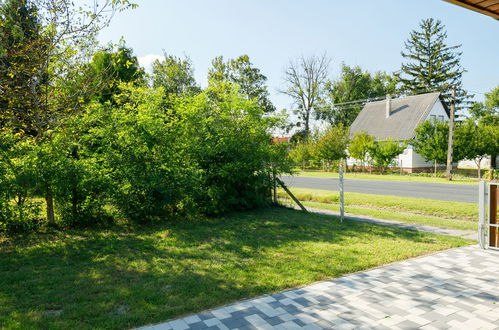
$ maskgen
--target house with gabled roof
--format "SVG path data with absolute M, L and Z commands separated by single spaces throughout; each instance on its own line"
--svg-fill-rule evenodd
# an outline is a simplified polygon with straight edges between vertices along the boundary
M 413 149 L 409 142 L 415 137 L 415 130 L 417 126 L 427 120 L 449 121 L 449 112 L 445 104 L 440 97 L 440 92 L 422 94 L 397 98 L 392 98 L 388 95 L 385 100 L 366 103 L 366 104 L 350 127 L 350 132 L 351 136 L 358 132 L 364 131 L 373 136 L 379 141 L 387 140 L 391 138 L 402 143 L 405 141 L 408 143 L 407 148 L 394 161 L 393 167 L 408 172 L 428 171 L 433 168 L 433 164 L 427 162 L 418 154 Z M 349 166 L 358 165 L 354 159 L 349 159 L 347 162 Z

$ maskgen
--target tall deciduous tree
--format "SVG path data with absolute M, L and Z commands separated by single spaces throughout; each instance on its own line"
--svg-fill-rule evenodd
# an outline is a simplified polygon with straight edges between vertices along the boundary
M 364 71 L 358 66 L 352 67 L 342 63 L 342 73 L 340 78 L 335 81 L 329 81 L 325 83 L 324 94 L 321 105 L 316 111 L 317 119 L 327 120 L 332 124 L 342 124 L 349 127 L 367 101 L 346 104 L 340 105 L 343 103 L 371 99 L 389 94 L 395 93 L 396 87 L 396 80 L 391 76 L 383 72 L 376 72 L 374 75 L 366 71 Z
M 465 71 L 462 67 L 460 62 L 462 53 L 459 49 L 461 45 L 450 46 L 446 44 L 447 34 L 444 26 L 440 20 L 429 18 L 421 21 L 419 25 L 419 30 L 413 30 L 410 34 L 409 38 L 404 44 L 406 51 L 402 51 L 401 54 L 408 62 L 402 64 L 401 69 L 396 75 L 401 84 L 400 88 L 404 92 L 411 94 L 415 94 L 432 90 L 441 90 L 443 99 L 449 104 L 451 96 L 448 86 L 456 86 L 456 104 L 464 105 L 470 97 L 462 88 L 462 76 Z
M 12 128 L 16 133 L 32 135 L 36 134 L 38 123 L 35 117 L 39 117 L 43 102 L 43 93 L 47 86 L 47 73 L 41 69 L 45 66 L 45 59 L 43 55 L 49 47 L 49 41 L 44 32 L 39 15 L 39 11 L 33 2 L 28 0 L 8 0 L 0 5 L 0 105 L 1 109 L 0 118 L 2 126 Z
M 242 55 L 235 59 L 230 59 L 225 61 L 222 56 L 216 57 L 212 62 L 212 67 L 208 73 L 208 80 L 211 85 L 216 85 L 225 82 L 230 82 L 239 86 L 241 94 L 247 97 L 247 99 L 256 101 L 259 107 L 268 113 L 276 110 L 269 98 L 269 93 L 266 85 L 267 77 L 261 73 L 259 69 L 253 66 L 248 55 Z
M 330 60 L 324 53 L 322 56 L 300 57 L 298 60 L 290 62 L 284 73 L 284 78 L 285 87 L 281 92 L 291 98 L 296 108 L 294 111 L 298 116 L 298 121 L 297 126 L 302 126 L 306 137 L 310 134 L 310 121 L 311 117 L 317 109 L 318 104 L 324 92 L 324 86 L 327 80 Z
M 95 53 L 92 59 L 91 66 L 92 75 L 95 77 L 94 84 L 96 84 L 95 97 L 99 102 L 104 103 L 108 101 L 112 101 L 113 96 L 121 93 L 119 86 L 123 82 L 131 82 L 137 85 L 141 85 L 145 82 L 144 78 L 145 72 L 139 65 L 137 58 L 133 53 L 133 50 L 121 43 L 115 51 L 109 50 L 102 50 Z
M 199 93 L 200 89 L 194 77 L 194 69 L 191 61 L 188 57 L 182 58 L 164 54 L 164 59 L 160 61 L 158 60 L 154 61 L 152 65 L 152 84 L 154 88 L 162 87 L 165 93 L 165 97 L 169 98 L 173 96 L 188 95 L 193 95 Z
M 448 136 L 448 126 L 446 123 L 434 120 L 428 120 L 416 127 L 416 133 L 415 138 L 412 143 L 416 152 L 422 156 L 427 161 L 432 161 L 434 165 L 434 173 L 436 177 L 437 165 L 446 163 L 447 158 Z

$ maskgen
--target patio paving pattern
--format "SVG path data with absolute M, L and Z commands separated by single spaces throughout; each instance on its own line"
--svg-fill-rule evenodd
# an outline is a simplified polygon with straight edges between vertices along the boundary
M 499 329 L 499 251 L 482 250 L 476 246 L 468 246 L 412 259 L 365 271 L 360 272 L 275 294 L 262 296 L 160 324 L 146 326 L 140 329 L 168 330 L 205 329 L 384 329 Z

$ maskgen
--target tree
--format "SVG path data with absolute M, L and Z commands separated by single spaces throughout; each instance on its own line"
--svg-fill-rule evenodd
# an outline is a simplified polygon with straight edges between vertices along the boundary
M 311 161 L 314 155 L 313 144 L 309 141 L 305 141 L 307 142 L 299 142 L 294 145 L 290 153 L 289 152 L 289 157 L 298 165 L 303 169 L 301 170 L 305 170 L 307 162 Z
M 329 163 L 346 157 L 346 151 L 348 143 L 348 129 L 341 125 L 331 126 L 318 138 L 316 147 L 317 149 L 317 154 L 319 158 Z
M 14 55 L 3 57 L 3 65 L 8 67 L 7 77 L 21 77 L 19 81 L 26 83 L 8 86 L 2 83 L 2 98 L 0 105 L 4 105 L 5 96 L 12 98 L 12 106 L 9 103 L 3 123 L 13 121 L 17 124 L 6 128 L 19 132 L 18 136 L 35 136 L 34 143 L 42 143 L 45 135 L 43 133 L 58 126 L 62 117 L 66 114 L 82 108 L 84 102 L 73 102 L 84 98 L 90 89 L 83 86 L 71 89 L 72 93 L 67 90 L 60 90 L 66 82 L 79 75 L 80 64 L 94 48 L 96 34 L 108 24 L 116 11 L 135 6 L 128 0 L 113 0 L 91 1 L 80 6 L 71 0 L 40 0 L 33 2 L 26 0 L 10 0 L 0 5 L 1 23 L 0 53 L 5 54 L 9 48 L 15 49 Z M 48 185 L 45 194 L 47 218 L 50 223 L 55 223 L 54 212 L 53 193 Z M 51 157 L 41 158 L 47 162 L 52 162 Z M 22 112 L 22 120 L 16 120 L 20 111 Z M 16 12 L 23 13 L 18 16 Z M 29 35 L 27 39 L 22 38 Z
M 327 80 L 330 60 L 324 53 L 322 56 L 301 57 L 296 61 L 290 61 L 290 62 L 284 73 L 284 82 L 286 86 L 281 92 L 291 98 L 296 108 L 294 111 L 298 116 L 297 126 L 302 126 L 306 136 L 310 135 L 310 118 L 314 113 L 323 94 L 325 84 Z
M 186 57 L 184 59 L 170 55 L 169 56 L 165 52 L 163 61 L 155 60 L 152 65 L 152 87 L 157 88 L 162 87 L 166 98 L 175 97 L 182 95 L 193 95 L 200 92 L 200 88 L 197 84 L 194 77 L 194 69 L 190 58 Z
M 468 119 L 456 127 L 456 135 L 455 139 L 456 151 L 459 159 L 466 159 L 473 160 L 477 167 L 479 180 L 481 176 L 481 162 L 486 155 L 490 155 L 492 152 L 497 151 L 497 134 L 494 134 L 494 129 L 490 126 L 486 125 L 482 122 L 477 123 L 472 119 Z
M 437 164 L 445 164 L 447 159 L 448 137 L 448 124 L 434 120 L 432 121 L 428 120 L 418 126 L 415 131 L 416 133 L 415 138 L 412 143 L 415 151 L 419 154 L 427 161 L 432 161 L 434 164 L 434 174 L 436 177 L 437 169 Z
M 127 47 L 122 42 L 115 51 L 109 50 L 102 50 L 95 53 L 90 64 L 92 72 L 92 76 L 96 78 L 93 82 L 97 85 L 95 89 L 95 97 L 99 102 L 104 103 L 109 101 L 113 101 L 113 96 L 121 93 L 119 85 L 124 82 L 131 82 L 137 85 L 143 85 L 145 72 L 139 65 L 137 58 L 133 53 L 132 49 Z
M 276 110 L 269 98 L 269 93 L 266 85 L 267 77 L 261 73 L 259 69 L 253 66 L 248 55 L 242 55 L 235 59 L 230 59 L 225 62 L 222 56 L 216 57 L 212 62 L 212 67 L 208 73 L 208 79 L 210 84 L 215 85 L 224 82 L 230 82 L 239 86 L 241 94 L 246 96 L 250 100 L 254 100 L 267 114 Z
M 184 133 L 188 146 L 188 155 L 197 161 L 200 179 L 197 183 L 198 193 L 195 198 L 200 208 L 207 213 L 219 213 L 231 210 L 244 209 L 270 204 L 270 190 L 273 184 L 272 174 L 282 174 L 287 165 L 286 158 L 280 155 L 281 148 L 272 143 L 270 132 L 279 123 L 280 119 L 266 114 L 255 99 L 249 99 L 241 94 L 237 85 L 229 82 L 209 85 L 202 93 L 184 100 L 175 111 L 181 115 L 186 126 Z
M 436 20 L 429 18 L 421 21 L 419 25 L 420 30 L 414 30 L 410 33 L 410 37 L 404 44 L 406 52 L 402 51 L 401 54 L 408 62 L 402 64 L 401 69 L 396 75 L 401 84 L 400 89 L 404 92 L 410 94 L 416 94 L 426 91 L 438 90 L 441 91 L 443 99 L 447 104 L 450 104 L 451 95 L 448 86 L 456 86 L 456 106 L 460 104 L 466 103 L 470 96 L 462 88 L 462 76 L 465 71 L 461 66 L 460 61 L 462 53 L 459 49 L 461 45 L 448 46 L 446 43 L 447 35 L 445 27 L 440 20 Z
M 499 126 L 499 86 L 496 87 L 488 93 L 485 93 L 485 98 L 484 102 L 474 102 L 468 110 L 472 119 L 481 126 L 486 126 L 485 130 L 491 134 L 492 139 L 496 141 L 495 145 L 490 143 L 490 150 L 488 154 L 491 156 L 491 167 L 496 169 L 496 158 L 499 153 L 497 145 L 499 143 L 497 137 L 496 132 Z
M 366 131 L 356 132 L 348 147 L 348 152 L 351 157 L 361 161 L 361 166 L 363 171 L 365 171 L 365 165 L 369 160 L 369 152 L 374 146 L 375 140 L 374 136 L 370 135 Z
M 348 127 L 355 119 L 368 99 L 372 99 L 389 94 L 395 93 L 395 79 L 391 76 L 383 72 L 377 72 L 373 75 L 367 71 L 363 71 L 359 66 L 351 67 L 342 63 L 342 72 L 341 76 L 338 80 L 326 82 L 324 88 L 324 96 L 316 112 L 317 119 L 327 120 L 332 124 L 342 124 Z M 336 104 L 348 103 L 352 103 L 341 105 Z M 362 99 L 364 101 L 355 102 Z
M 376 166 L 382 169 L 383 172 L 386 172 L 386 170 L 392 163 L 395 157 L 401 154 L 405 149 L 405 143 L 401 143 L 392 139 L 389 139 L 384 141 L 375 141 L 374 146 L 370 149 L 369 153 Z
M 0 106 L 2 110 L 0 114 L 0 120 L 3 127 L 9 127 L 17 133 L 32 135 L 36 134 L 38 124 L 35 117 L 40 115 L 43 100 L 42 95 L 47 87 L 47 73 L 40 70 L 45 64 L 45 59 L 43 55 L 49 47 L 49 41 L 44 32 L 39 15 L 39 10 L 31 0 L 8 0 L 0 5 Z

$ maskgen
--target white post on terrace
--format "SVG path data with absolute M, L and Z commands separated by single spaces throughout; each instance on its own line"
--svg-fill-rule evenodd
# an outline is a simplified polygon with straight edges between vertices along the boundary
M 344 216 L 344 188 L 343 169 L 343 160 L 340 160 L 339 167 L 339 183 L 340 203 L 340 221 L 343 222 Z

